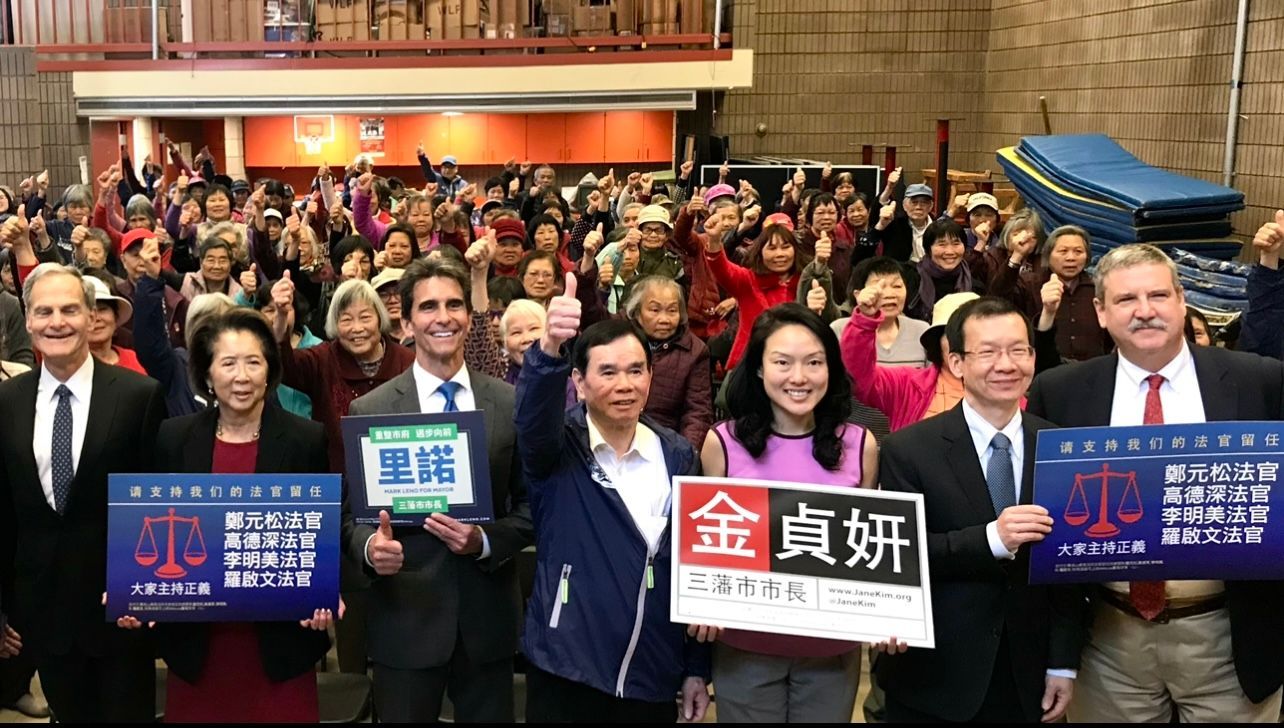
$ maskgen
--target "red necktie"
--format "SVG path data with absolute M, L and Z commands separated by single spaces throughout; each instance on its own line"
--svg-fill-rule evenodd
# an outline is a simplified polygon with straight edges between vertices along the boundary
M 1132 581 L 1130 585 L 1130 601 L 1134 608 L 1147 620 L 1151 620 L 1165 608 L 1165 581 Z M 1162 404 L 1160 397 L 1160 388 L 1165 379 L 1162 375 L 1152 374 L 1146 378 L 1150 388 L 1146 396 L 1143 420 L 1143 424 L 1164 424 Z

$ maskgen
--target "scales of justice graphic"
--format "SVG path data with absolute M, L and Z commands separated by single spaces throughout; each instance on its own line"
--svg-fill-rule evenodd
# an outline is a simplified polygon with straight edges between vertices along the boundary
M 188 534 L 182 553 L 182 560 L 188 567 L 199 567 L 207 560 L 207 552 L 200 525 L 200 518 L 195 516 L 191 517 L 177 516 L 175 508 L 168 508 L 168 515 L 159 517 L 144 517 L 143 524 L 134 556 L 136 563 L 144 567 L 150 567 L 159 560 L 159 554 L 152 524 L 163 523 L 168 525 L 167 540 L 166 561 L 153 572 L 162 579 L 179 579 L 185 577 L 188 572 L 176 559 L 176 524 L 189 524 Z
M 1125 480 L 1123 492 L 1113 513 L 1114 517 L 1126 524 L 1136 523 L 1144 513 L 1140 498 L 1135 471 L 1112 471 L 1107 463 L 1103 463 L 1100 472 L 1075 474 L 1074 483 L 1063 514 L 1064 521 L 1073 526 L 1081 526 L 1089 521 L 1091 513 L 1084 485 L 1086 481 L 1100 480 L 1100 501 L 1097 520 L 1083 532 L 1089 537 L 1101 539 L 1115 537 L 1122 529 L 1111 520 L 1110 502 L 1110 479 Z

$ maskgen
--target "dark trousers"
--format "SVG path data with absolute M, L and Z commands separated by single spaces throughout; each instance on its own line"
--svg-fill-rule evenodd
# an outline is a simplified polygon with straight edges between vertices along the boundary
M 513 723 L 515 719 L 513 693 L 513 662 L 511 658 L 475 665 L 468 657 L 459 639 L 449 664 L 425 669 L 398 669 L 375 663 L 373 677 L 376 712 L 379 720 L 387 723 L 420 722 L 437 722 L 440 717 L 444 695 L 448 695 L 454 707 L 454 721 L 458 723 L 471 722 Z
M 983 723 L 1023 723 L 1031 721 L 1024 713 L 1011 666 L 1009 648 L 1006 635 L 1001 642 L 985 697 L 979 710 L 968 722 Z M 909 707 L 898 701 L 890 693 L 885 696 L 886 722 L 891 723 L 935 723 L 944 722 L 941 718 Z M 1033 722 L 1038 722 L 1037 716 Z
M 335 639 L 339 669 L 341 673 L 367 674 L 368 664 L 366 633 L 366 622 L 368 611 L 369 589 L 360 589 L 341 593 L 345 606 L 345 619 L 335 621 Z
M 531 666 L 526 671 L 527 687 L 526 722 L 531 723 L 675 723 L 678 715 L 676 699 L 657 703 L 616 697 L 585 685 L 568 680 Z
M 129 649 L 122 653 L 114 653 L 98 658 L 78 653 L 43 658 L 37 661 L 42 687 L 54 718 L 61 723 L 96 722 L 154 722 L 156 713 L 155 680 L 155 661 L 145 650 Z

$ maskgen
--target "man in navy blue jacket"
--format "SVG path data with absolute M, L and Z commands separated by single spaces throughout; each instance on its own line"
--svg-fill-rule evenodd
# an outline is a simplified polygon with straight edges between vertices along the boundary
M 681 690 L 683 718 L 699 722 L 708 705 L 709 648 L 687 637 L 687 626 L 669 621 L 671 555 L 669 519 L 671 476 L 695 473 L 699 463 L 686 439 L 640 415 L 651 384 L 651 352 L 641 334 L 624 320 L 605 321 L 589 327 L 577 340 L 570 361 L 562 355 L 563 344 L 577 335 L 581 318 L 574 276 L 566 276 L 566 294 L 550 301 L 547 327 L 539 346 L 529 347 L 518 381 L 515 412 L 518 452 L 529 494 L 538 547 L 538 562 L 533 593 L 527 608 L 522 648 L 528 660 L 526 717 L 529 722 L 673 722 L 677 716 L 676 694 Z M 564 412 L 566 376 L 572 376 L 583 403 Z

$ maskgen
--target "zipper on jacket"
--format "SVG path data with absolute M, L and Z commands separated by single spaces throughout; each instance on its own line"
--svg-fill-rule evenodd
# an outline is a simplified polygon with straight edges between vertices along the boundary
M 561 613 L 563 605 L 569 601 L 569 579 L 572 569 L 572 565 L 568 563 L 563 565 L 549 625 L 549 627 L 554 629 L 558 628 Z
M 639 588 L 635 621 L 629 644 L 624 656 L 617 678 L 616 697 L 623 698 L 628 669 L 637 647 L 643 625 L 645 601 L 648 590 L 653 587 L 652 565 L 654 556 L 648 544 L 646 567 Z

